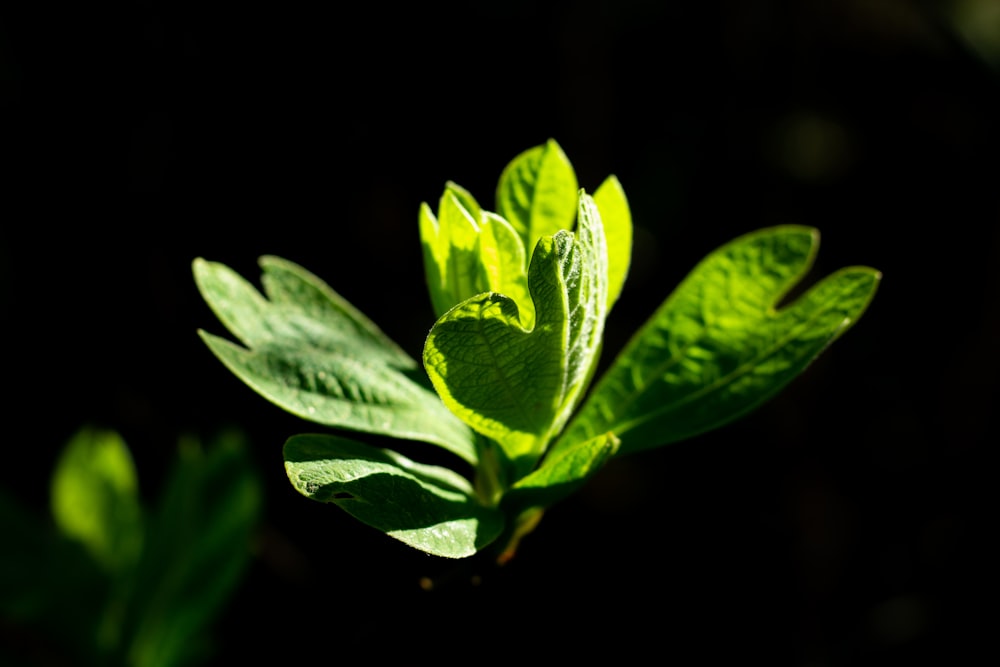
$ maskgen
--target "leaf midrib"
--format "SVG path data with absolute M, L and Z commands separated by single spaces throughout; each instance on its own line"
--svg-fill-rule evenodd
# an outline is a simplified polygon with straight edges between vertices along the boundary
M 788 335 L 781 338 L 764 353 L 751 358 L 726 375 L 696 391 L 686 395 L 681 399 L 651 411 L 645 412 L 641 418 L 617 423 L 611 429 L 620 437 L 640 425 L 652 420 L 660 415 L 674 410 L 681 406 L 694 401 L 729 384 L 745 374 L 751 368 L 773 355 L 800 332 L 832 308 L 829 304 L 826 308 L 818 309 L 814 315 L 788 331 Z M 667 370 L 685 356 L 684 352 L 706 338 L 707 326 L 700 335 L 685 346 L 682 352 L 666 361 L 651 377 L 658 378 Z M 628 398 L 620 402 L 624 408 L 621 412 L 626 412 L 646 391 L 651 383 L 647 382 L 641 391 L 635 392 Z M 828 299 L 827 304 L 835 303 L 835 299 Z M 844 288 L 840 294 L 850 291 Z M 784 314 L 776 311 L 775 316 Z M 843 319 L 849 321 L 849 316 Z

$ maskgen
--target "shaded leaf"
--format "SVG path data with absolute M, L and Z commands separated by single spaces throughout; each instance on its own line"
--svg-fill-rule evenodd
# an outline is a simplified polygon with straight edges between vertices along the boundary
M 241 342 L 248 347 L 292 345 L 330 353 L 343 353 L 345 349 L 396 368 L 417 369 L 417 363 L 390 339 L 372 322 L 321 280 L 298 265 L 278 257 L 264 256 L 258 261 L 263 270 L 262 281 L 267 299 L 247 281 L 227 266 L 199 258 L 195 259 L 192 266 L 196 284 L 202 296 L 224 326 Z
M 495 539 L 503 527 L 502 515 L 496 510 L 484 507 L 475 500 L 471 486 L 467 480 L 448 468 L 418 464 L 393 451 L 375 448 L 353 440 L 334 436 L 306 434 L 291 437 L 284 446 L 285 467 L 290 481 L 301 494 L 320 502 L 333 503 L 361 521 L 413 547 L 434 555 L 451 558 L 462 558 L 472 555 Z
M 249 346 L 250 350 L 202 330 L 198 333 L 219 360 L 251 388 L 281 408 L 307 420 L 334 427 L 433 443 L 474 464 L 477 459 L 472 431 L 446 409 L 434 393 L 399 370 L 416 368 L 416 363 L 325 284 L 287 261 L 267 256 L 261 262 L 265 270 L 263 281 L 271 298 L 270 302 L 237 274 L 223 265 L 196 259 L 194 269 L 203 295 L 233 334 Z
M 85 543 L 61 533 L 48 516 L 38 515 L 0 488 L 0 532 L 4 537 L 5 546 L 0 551 L 0 618 L 8 627 L 22 625 L 48 637 L 49 648 L 54 651 L 63 650 L 81 655 L 93 652 L 93 639 L 97 631 L 100 615 L 96 613 L 107 598 L 111 582 L 107 567 L 95 559 Z M 12 652 L 9 656 L 0 650 L 0 664 L 6 664 L 4 658 L 12 660 L 16 646 L 9 646 Z
M 262 488 L 240 435 L 228 434 L 216 439 L 208 449 L 193 440 L 183 441 L 152 521 L 134 585 L 134 594 L 122 619 L 128 663 L 137 667 L 156 667 L 187 664 L 206 648 L 201 641 L 242 577 L 250 561 L 253 540 L 260 516 Z

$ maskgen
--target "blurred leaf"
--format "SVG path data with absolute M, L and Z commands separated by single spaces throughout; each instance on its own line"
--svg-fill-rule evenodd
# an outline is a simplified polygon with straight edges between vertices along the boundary
M 122 574 L 135 565 L 142 545 L 142 510 L 139 502 L 137 477 L 130 452 L 121 437 L 116 432 L 88 427 L 79 431 L 68 443 L 56 465 L 51 484 L 51 509 L 56 524 L 65 535 L 80 541 L 99 564 L 112 575 Z
M 51 514 L 37 515 L 0 489 L 0 532 L 4 537 L 4 548 L 0 550 L 0 618 L 17 634 L 44 645 L 42 652 L 54 664 L 74 660 L 84 664 L 98 660 L 102 652 L 99 639 L 105 611 L 117 582 L 129 576 L 129 570 L 135 563 L 141 543 L 141 523 L 131 460 L 118 434 L 86 427 L 77 432 L 65 446 L 50 481 Z M 25 659 L 25 653 L 40 650 L 29 642 L 27 646 L 12 645 L 0 651 L 0 664 L 18 664 Z M 123 544 L 123 552 L 115 553 L 115 544 Z
M 943 14 L 944 20 L 968 49 L 996 72 L 1000 72 L 1000 3 L 995 0 L 946 0 L 938 10 Z
M 127 655 L 129 663 L 135 667 L 165 667 L 186 663 L 204 649 L 205 630 L 217 615 L 243 575 L 252 555 L 252 541 L 259 518 L 262 488 L 240 437 L 230 434 L 219 438 L 205 450 L 196 441 L 184 441 L 148 530 L 147 541 L 134 583 L 134 594 L 123 620 L 128 641 Z

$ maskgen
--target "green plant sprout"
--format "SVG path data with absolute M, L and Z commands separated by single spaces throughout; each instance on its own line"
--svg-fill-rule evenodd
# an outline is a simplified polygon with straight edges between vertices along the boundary
M 609 175 L 591 195 L 579 187 L 573 167 L 559 145 L 553 139 L 517 155 L 502 171 L 496 191 L 496 212 L 483 209 L 470 192 L 449 181 L 434 213 L 425 202 L 418 211 L 427 287 L 437 320 L 427 334 L 420 365 L 327 284 L 298 265 L 274 256 L 261 256 L 263 294 L 228 267 L 198 258 L 192 263 L 196 283 L 207 304 L 241 345 L 199 329 L 200 336 L 222 363 L 259 394 L 303 419 L 340 430 L 428 443 L 454 454 L 455 466 L 424 464 L 400 453 L 332 433 L 292 435 L 282 448 L 287 475 L 295 489 L 312 500 L 336 505 L 361 521 L 413 547 L 438 556 L 461 559 L 491 548 L 499 564 L 508 561 L 548 508 L 576 491 L 610 459 L 690 438 L 741 417 L 775 395 L 858 320 L 874 296 L 881 276 L 877 270 L 862 266 L 844 268 L 824 278 L 786 306 L 776 306 L 811 268 L 820 237 L 814 228 L 790 225 L 766 228 L 741 236 L 712 252 L 694 268 L 627 343 L 589 392 L 601 353 L 606 319 L 619 297 L 630 266 L 633 227 L 629 204 L 618 178 Z

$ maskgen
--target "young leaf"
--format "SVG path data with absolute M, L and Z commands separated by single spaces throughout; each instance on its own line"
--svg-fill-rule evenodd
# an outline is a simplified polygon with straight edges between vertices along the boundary
M 522 318 L 533 319 L 533 309 L 527 289 L 525 247 L 511 224 L 497 214 L 482 210 L 469 193 L 450 181 L 439 203 L 439 219 L 435 217 L 426 204 L 421 205 L 419 222 L 426 278 L 435 312 L 439 317 L 456 304 L 470 297 L 490 291 L 502 293 L 514 299 L 522 310 Z
M 419 225 L 427 283 L 435 313 L 439 316 L 460 301 L 482 292 L 478 247 L 479 230 L 481 212 L 471 195 L 455 184 L 448 182 L 439 202 L 438 218 L 434 216 L 426 202 L 420 206 Z
M 499 179 L 496 194 L 497 213 L 510 222 L 521 237 L 525 248 L 531 253 L 540 238 L 552 235 L 561 230 L 570 230 L 576 211 L 578 182 L 571 164 L 556 140 L 550 139 L 545 144 L 528 149 L 517 156 L 505 167 Z
M 685 439 L 734 420 L 763 403 L 795 378 L 824 348 L 850 328 L 866 309 L 879 284 L 880 272 L 866 267 L 849 267 L 836 272 L 809 289 L 793 303 L 776 310 L 779 300 L 809 271 L 820 239 L 815 229 L 797 226 L 779 226 L 747 234 L 716 250 L 701 262 L 634 336 L 606 372 L 552 451 L 557 452 L 609 430 L 621 438 L 621 454 Z
M 137 560 L 142 546 L 143 534 L 143 517 L 139 499 L 137 476 L 131 455 L 124 441 L 116 432 L 85 427 L 77 432 L 65 447 L 57 463 L 51 482 L 51 507 L 54 520 L 63 534 L 82 543 L 91 555 L 109 574 L 120 575 L 132 568 Z
M 333 436 L 306 434 L 291 437 L 284 446 L 286 472 L 293 486 L 303 495 L 317 501 L 335 504 L 359 520 L 413 547 L 434 555 L 451 558 L 462 558 L 472 555 L 494 540 L 503 528 L 503 518 L 498 510 L 484 507 L 476 501 L 468 481 L 450 469 L 416 463 L 391 450 L 380 449 L 352 440 Z
M 623 188 L 615 176 L 609 176 L 595 192 L 593 197 L 603 222 L 608 252 L 608 309 L 610 310 L 620 295 L 630 267 L 633 237 L 633 229 L 630 208 Z
M 306 420 L 340 428 L 428 442 L 449 450 L 472 464 L 477 460 L 474 434 L 443 406 L 438 396 L 399 371 L 416 367 L 416 363 L 327 285 L 290 262 L 268 256 L 261 261 L 270 302 L 228 267 L 198 259 L 193 266 L 201 293 L 231 332 L 249 347 L 245 348 L 215 335 L 198 331 L 209 348 L 229 369 L 255 391 L 282 408 Z
M 557 453 L 545 457 L 539 467 L 513 485 L 504 497 L 503 508 L 509 514 L 514 515 L 529 507 L 548 507 L 574 493 L 604 465 L 618 450 L 620 442 L 612 433 L 606 433 L 568 447 Z
M 529 293 L 526 269 L 526 254 L 520 238 L 508 222 L 496 214 L 484 212 L 484 222 L 480 230 L 478 251 L 482 277 L 483 292 L 494 292 L 503 294 L 513 299 L 518 304 L 522 326 L 530 329 L 534 323 L 534 306 Z
M 579 235 L 563 230 L 539 241 L 528 270 L 528 281 L 537 316 L 533 330 L 523 327 L 516 302 L 503 294 L 489 293 L 470 298 L 446 313 L 433 327 L 424 345 L 424 363 L 433 384 L 448 407 L 476 431 L 499 442 L 510 460 L 525 472 L 541 453 L 552 434 L 558 431 L 568 418 L 596 360 L 602 336 L 607 302 L 607 254 L 600 217 L 592 199 L 582 191 L 579 196 Z

